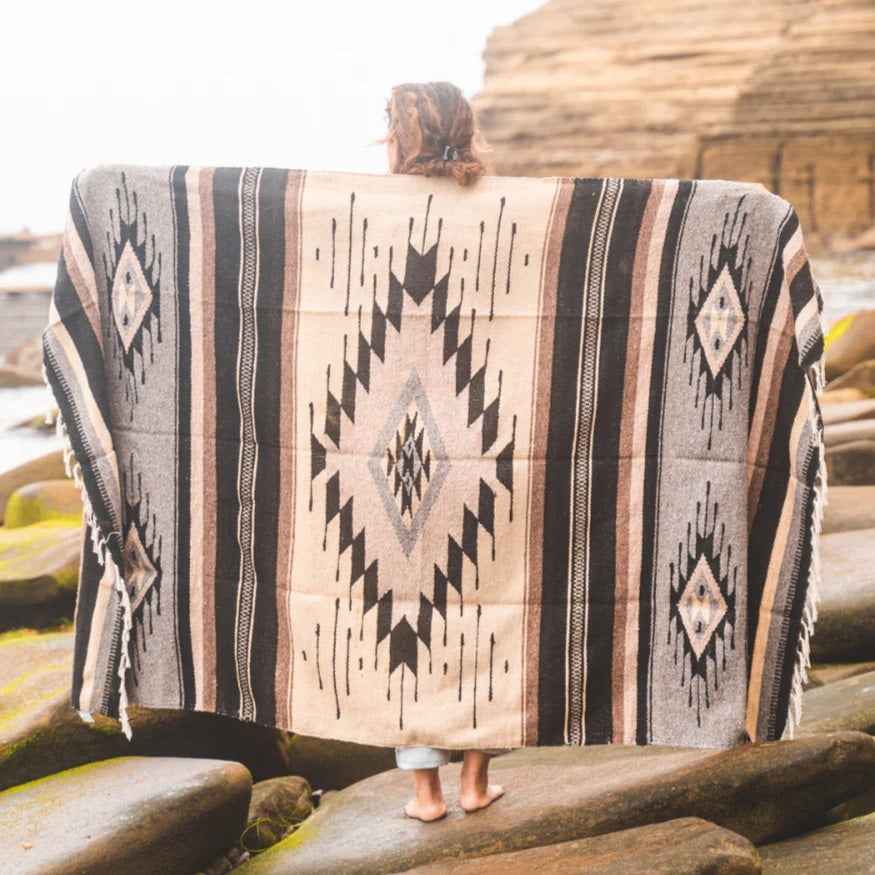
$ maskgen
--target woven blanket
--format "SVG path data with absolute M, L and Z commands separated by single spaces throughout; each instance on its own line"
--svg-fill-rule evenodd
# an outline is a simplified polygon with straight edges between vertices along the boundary
M 818 602 L 818 538 L 826 484 L 818 391 L 822 384 L 822 303 L 792 206 L 759 186 L 728 181 L 488 177 L 465 189 L 447 179 L 257 168 L 99 165 L 75 178 L 44 346 L 45 377 L 56 400 L 68 465 L 84 496 L 83 551 L 75 621 L 74 708 L 126 719 L 128 705 L 204 710 L 321 737 L 388 746 L 505 747 L 610 743 L 724 747 L 793 735 Z

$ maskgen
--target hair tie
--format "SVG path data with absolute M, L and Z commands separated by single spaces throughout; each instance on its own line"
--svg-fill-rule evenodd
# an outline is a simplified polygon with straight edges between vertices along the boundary
M 444 161 L 454 160 L 458 160 L 459 156 L 457 148 L 453 147 L 451 152 L 451 148 L 449 144 L 446 144 L 443 153 L 442 157 Z

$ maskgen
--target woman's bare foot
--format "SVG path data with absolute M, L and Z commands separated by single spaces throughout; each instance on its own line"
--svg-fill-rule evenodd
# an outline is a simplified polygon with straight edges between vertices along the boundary
M 475 750 L 469 750 L 465 752 L 461 773 L 460 788 L 460 803 L 463 809 L 468 813 L 487 807 L 496 799 L 503 795 L 505 791 L 502 785 L 488 783 L 488 766 L 491 755 Z
M 446 806 L 443 798 L 441 785 L 437 767 L 427 769 L 414 769 L 414 798 L 404 805 L 404 810 L 407 816 L 427 822 L 437 820 L 445 816 L 447 812 Z

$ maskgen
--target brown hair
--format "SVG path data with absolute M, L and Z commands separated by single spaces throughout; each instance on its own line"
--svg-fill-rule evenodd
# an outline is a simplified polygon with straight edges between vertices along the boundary
M 448 82 L 410 83 L 395 86 L 387 105 L 388 133 L 376 143 L 393 143 L 397 149 L 394 163 L 389 169 L 393 173 L 433 176 L 451 176 L 461 185 L 469 185 L 489 171 L 478 153 L 488 148 L 476 127 L 474 112 L 458 87 Z

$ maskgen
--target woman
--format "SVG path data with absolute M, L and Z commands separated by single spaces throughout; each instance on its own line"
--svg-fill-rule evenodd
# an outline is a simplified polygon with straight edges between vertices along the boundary
M 390 173 L 453 177 L 460 185 L 470 185 L 488 171 L 477 151 L 482 147 L 471 106 L 457 87 L 446 81 L 420 84 L 405 84 L 394 87 L 387 108 L 389 128 L 386 136 L 378 142 L 387 144 Z M 407 815 L 428 822 L 447 815 L 437 768 L 449 762 L 450 750 L 425 746 L 395 748 L 398 768 L 413 770 L 415 797 L 403 806 Z M 472 750 L 465 751 L 460 780 L 460 803 L 467 813 L 486 807 L 505 792 L 503 786 L 488 783 L 488 765 L 491 757 L 508 749 Z

